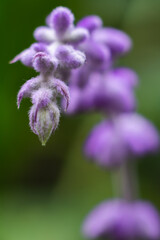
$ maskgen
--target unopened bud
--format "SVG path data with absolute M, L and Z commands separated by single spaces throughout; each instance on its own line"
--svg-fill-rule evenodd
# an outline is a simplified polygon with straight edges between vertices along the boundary
M 33 105 L 31 109 L 29 114 L 30 120 L 30 126 L 33 132 L 37 134 L 43 146 L 45 145 L 49 138 L 51 134 L 51 133 L 55 131 L 59 123 L 60 113 L 60 111 L 56 104 L 53 102 L 46 107 L 42 108 L 38 110 L 36 119 L 36 121 L 34 117 L 35 115 L 36 107 Z

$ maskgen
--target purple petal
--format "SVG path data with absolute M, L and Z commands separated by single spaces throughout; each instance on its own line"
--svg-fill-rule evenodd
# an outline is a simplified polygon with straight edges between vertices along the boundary
M 118 68 L 116 68 L 108 72 L 108 78 L 112 79 L 116 79 L 115 78 L 122 83 L 129 86 L 129 87 L 133 87 L 137 86 L 138 82 L 138 77 L 136 73 L 131 69 L 122 67 Z
M 122 114 L 116 117 L 109 121 L 105 121 L 96 126 L 92 131 L 87 140 L 85 146 L 85 153 L 87 157 L 93 159 L 97 164 L 108 167 L 113 167 L 121 163 L 130 157 L 134 157 L 143 155 L 158 150 L 159 146 L 159 136 L 156 130 L 152 124 L 147 120 L 135 113 L 128 114 Z
M 115 78 L 110 78 L 109 79 L 108 74 L 104 75 L 96 73 L 94 73 L 90 75 L 88 82 L 87 89 L 90 93 L 90 90 L 88 89 L 92 89 L 92 93 L 94 100 L 94 105 L 96 110 L 111 113 L 113 113 L 130 112 L 134 110 L 136 106 L 135 98 L 133 90 L 124 83 L 119 81 L 119 79 Z
M 112 237 L 117 233 L 116 224 L 120 221 L 121 211 L 125 210 L 125 205 L 123 205 L 123 200 L 122 203 L 118 200 L 114 200 L 114 201 L 103 202 L 92 211 L 87 217 L 83 225 L 83 233 L 85 237 L 92 239 L 106 237 Z M 125 217 L 125 212 L 124 213 L 124 219 Z M 111 232 L 115 231 L 115 233 L 113 233 Z
M 78 68 L 71 72 L 71 75 L 69 81 L 70 87 L 75 86 L 81 89 L 84 88 L 85 88 L 85 87 L 88 83 L 89 78 L 90 74 L 90 68 L 89 70 L 88 66 L 86 62 L 83 66 L 83 67 Z
M 98 165 L 106 167 L 113 167 L 118 165 L 122 163 L 126 158 L 127 150 L 124 143 L 120 137 L 118 136 L 119 132 L 111 121 L 105 121 L 101 123 L 94 127 L 86 141 L 84 148 L 85 155 L 90 159 L 91 159 L 97 163 Z
M 112 201 L 104 202 L 97 207 L 89 214 L 84 223 L 83 228 L 83 232 L 85 237 L 93 239 L 98 238 L 104 238 L 108 237 L 114 239 L 122 239 L 126 240 L 131 239 L 137 239 L 141 238 L 146 239 L 158 240 L 160 236 L 160 219 L 158 214 L 156 210 L 150 203 L 140 202 L 127 202 L 124 200 L 114 200 Z
M 71 27 L 72 27 L 74 19 L 74 15 L 72 13 L 68 8 L 62 7 L 56 7 L 58 8 L 54 9 L 49 18 L 49 23 L 50 21 L 49 25 L 54 28 L 54 29 L 58 35 L 59 36 L 65 35 L 63 34 Z
M 101 28 L 103 29 L 99 29 L 93 32 L 93 38 L 96 42 L 100 42 L 106 44 L 112 51 L 113 55 L 119 55 L 127 53 L 131 48 L 132 46 L 132 42 L 130 38 L 127 34 L 122 31 L 112 28 Z
M 46 44 L 42 43 L 34 43 L 33 45 L 32 43 L 32 48 L 37 52 L 47 52 L 47 48 Z
M 35 123 L 37 120 L 37 114 L 40 109 L 43 108 L 47 107 L 51 101 L 53 94 L 52 95 L 52 90 L 44 88 L 40 88 L 39 90 L 33 92 L 32 95 L 32 102 L 35 106 L 34 119 Z
M 87 111 L 91 111 L 93 108 L 93 106 L 92 101 L 93 103 L 92 95 L 89 94 L 89 91 L 82 90 L 77 87 L 73 86 L 74 87 L 70 87 L 70 89 L 71 99 L 70 104 L 67 111 L 68 114 L 73 114 L 82 113 Z
M 38 134 L 38 133 L 35 127 L 35 116 L 36 106 L 34 105 L 30 108 L 29 115 L 29 123 L 30 127 L 34 134 L 35 133 L 37 136 Z
M 14 58 L 10 63 L 14 63 L 20 60 L 23 64 L 27 66 L 32 67 L 32 62 L 33 58 L 36 53 L 37 52 L 42 51 L 40 52 L 45 52 L 47 51 L 46 46 L 45 44 L 41 43 L 35 43 L 33 44 L 27 49 L 23 51 Z
M 35 51 L 32 47 L 31 47 L 27 49 L 22 52 L 13 59 L 10 63 L 14 63 L 20 60 L 23 64 L 29 67 L 32 67 L 32 62 L 33 56 L 34 56 L 36 52 Z
M 50 28 L 52 24 L 51 23 L 50 18 L 52 14 L 52 12 L 48 15 L 47 16 L 45 20 L 46 23 Z M 50 26 L 50 24 L 51 24 L 51 25 Z
M 76 50 L 71 46 L 61 45 L 61 46 L 57 48 L 56 55 L 57 59 L 59 60 L 61 65 L 66 67 L 67 68 L 74 69 L 79 67 L 84 64 L 84 63 L 86 59 L 84 54 L 80 51 Z
M 21 57 L 21 62 L 25 65 L 31 67 L 32 67 L 32 61 L 35 54 L 36 53 L 34 49 L 30 48 L 31 49 L 26 50 Z
M 66 111 L 70 103 L 70 95 L 68 86 L 62 81 L 57 79 L 53 79 L 51 82 L 51 86 L 56 89 L 56 90 L 59 94 L 65 98 L 65 103 L 66 101 L 65 107 L 65 111 Z
M 56 59 L 52 58 L 47 54 L 43 52 L 40 52 L 36 53 L 36 54 L 33 59 L 33 65 L 34 69 L 38 72 L 45 73 L 51 73 L 57 68 L 58 64 L 58 63 Z
M 142 237 L 145 237 L 151 239 L 159 239 L 160 235 L 160 220 L 158 212 L 156 210 L 150 203 L 146 202 L 140 202 L 140 201 L 135 203 L 135 212 L 137 220 L 137 225 L 139 233 Z
M 80 96 L 81 96 L 80 91 L 78 88 L 70 88 L 70 98 L 71 100 L 69 106 L 67 110 L 67 114 L 76 114 L 79 110 Z M 64 103 L 62 100 L 62 105 L 63 107 Z
M 88 16 L 84 18 L 78 22 L 77 26 L 80 27 L 86 28 L 89 32 L 91 32 L 98 28 L 100 28 L 102 26 L 102 22 L 101 18 L 95 15 L 91 16 Z
M 43 43 L 47 43 L 48 44 L 54 42 L 56 39 L 54 31 L 48 27 L 43 26 L 41 27 L 36 28 L 36 30 L 34 32 L 34 38 L 38 41 Z
M 108 78 L 104 84 L 103 87 L 104 87 L 95 98 L 95 103 L 97 107 L 102 107 L 105 111 L 105 106 L 101 104 L 101 99 L 102 99 L 102 103 L 106 103 L 106 110 L 110 112 L 131 112 L 135 110 L 136 105 L 136 101 L 133 90 L 126 86 L 116 79 L 110 79 Z M 102 98 L 101 95 L 102 97 L 103 95 L 103 100 Z M 99 94 L 103 93 L 102 94 L 102 95 Z M 100 101 L 98 100 L 99 98 L 100 100 Z
M 76 44 L 84 42 L 89 36 L 89 35 L 88 31 L 84 28 L 79 28 L 81 27 L 73 29 L 70 33 L 69 31 L 69 34 L 65 36 L 64 41 L 71 43 L 76 43 Z
M 111 54 L 110 49 L 105 46 L 102 44 L 94 42 L 89 40 L 83 46 L 84 51 L 86 54 L 87 59 L 87 63 L 95 70 L 96 69 L 103 69 L 105 70 L 110 66 L 111 62 Z
M 10 64 L 14 63 L 20 60 L 21 60 L 21 58 L 23 54 L 26 50 L 23 51 L 19 54 L 14 57 L 10 62 Z
M 118 120 L 119 126 L 120 124 L 123 139 L 125 140 L 128 146 L 128 151 L 129 151 L 136 156 L 140 156 L 151 152 L 157 151 L 159 148 L 160 141 L 158 132 L 152 124 L 152 123 L 143 117 L 135 113 L 131 114 L 124 114 L 120 116 L 119 116 Z
M 33 91 L 37 89 L 35 88 L 38 88 L 40 83 L 39 80 L 39 78 L 37 77 L 35 78 L 33 78 L 29 80 L 23 85 L 22 86 L 18 94 L 17 99 L 17 104 L 19 109 L 22 98 L 30 97 Z

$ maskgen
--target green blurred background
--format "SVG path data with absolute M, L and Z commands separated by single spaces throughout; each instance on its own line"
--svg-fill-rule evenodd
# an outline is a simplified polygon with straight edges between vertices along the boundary
M 150 119 L 160 131 L 160 13 L 160 0 L 154 0 L 60 0 L 1 0 L 0 5 L 1 58 L 0 104 L 1 113 L 0 122 L 0 240 L 83 240 L 80 230 L 81 223 L 88 212 L 97 204 L 103 200 L 113 197 L 111 178 L 109 173 L 86 161 L 82 153 L 82 147 L 85 139 L 91 129 L 101 118 L 99 114 L 82 115 L 71 117 L 62 116 L 59 128 L 49 141 L 46 147 L 42 147 L 37 137 L 29 130 L 27 113 L 30 105 L 29 100 L 24 100 L 18 112 L 16 105 L 16 96 L 20 87 L 26 80 L 35 75 L 34 71 L 27 68 L 19 63 L 12 65 L 7 64 L 14 56 L 33 42 L 33 32 L 36 27 L 44 24 L 45 17 L 57 6 L 61 5 L 71 8 L 77 21 L 85 15 L 96 14 L 103 19 L 104 25 L 116 27 L 124 30 L 133 38 L 134 48 L 127 56 L 120 60 L 119 64 L 133 68 L 139 74 L 140 83 L 136 93 L 138 101 L 138 111 Z M 142 198 L 153 202 L 160 211 L 160 187 L 160 154 L 155 156 L 148 157 L 137 162 L 137 167 Z

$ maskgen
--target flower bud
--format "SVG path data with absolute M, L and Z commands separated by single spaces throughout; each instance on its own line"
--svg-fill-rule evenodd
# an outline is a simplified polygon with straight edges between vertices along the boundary
M 29 113 L 30 123 L 31 130 L 36 134 L 37 134 L 43 146 L 45 146 L 45 145 L 49 138 L 52 132 L 55 131 L 59 123 L 60 113 L 60 111 L 56 104 L 53 102 L 46 106 L 48 107 L 40 108 L 37 113 L 35 113 L 37 110 L 35 105 L 33 105 Z M 35 114 L 37 115 L 37 116 L 35 120 Z
M 85 54 L 78 50 L 76 50 L 71 46 L 62 45 L 58 47 L 56 51 L 56 56 L 62 66 L 63 66 L 70 69 L 74 69 L 78 68 L 82 65 L 83 65 L 86 59 Z
M 68 8 L 62 7 L 56 7 L 58 8 L 54 9 L 52 13 L 50 14 L 49 21 L 50 22 L 49 25 L 54 28 L 54 29 L 59 36 L 63 35 L 73 24 L 74 19 L 74 15 L 72 13 Z
M 53 71 L 57 68 L 58 62 L 56 59 L 43 52 L 40 52 L 36 53 L 36 54 L 33 59 L 33 66 L 36 71 L 39 72 L 46 74 L 53 73 Z

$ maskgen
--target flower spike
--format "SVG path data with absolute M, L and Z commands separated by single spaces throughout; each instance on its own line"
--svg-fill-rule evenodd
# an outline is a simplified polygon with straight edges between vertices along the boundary
M 89 35 L 88 29 L 81 27 L 75 27 L 73 23 L 74 21 L 74 16 L 68 8 L 64 7 L 58 7 L 52 11 L 47 18 L 47 26 L 39 26 L 34 32 L 34 37 L 38 42 L 34 43 L 27 49 L 18 54 L 11 62 L 12 63 L 20 61 L 25 65 L 32 68 L 40 74 L 38 76 L 27 81 L 21 88 L 17 97 L 18 109 L 23 98 L 30 97 L 33 105 L 29 112 L 30 127 L 33 132 L 38 135 L 43 145 L 47 142 L 51 133 L 55 131 L 59 123 L 60 113 L 60 108 L 57 104 L 57 99 L 59 96 L 64 98 L 65 103 L 64 110 L 67 111 L 70 101 L 70 94 L 68 86 L 63 81 L 67 82 L 70 76 L 72 69 L 78 68 L 84 64 L 86 59 L 85 54 L 77 47 L 83 42 L 85 42 Z

